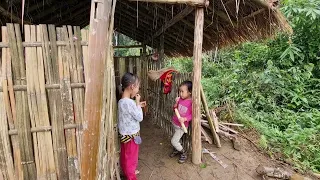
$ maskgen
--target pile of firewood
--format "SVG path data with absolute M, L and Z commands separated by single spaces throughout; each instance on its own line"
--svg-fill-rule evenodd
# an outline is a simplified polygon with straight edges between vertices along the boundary
M 241 127 L 244 125 L 233 123 L 219 122 L 217 115 L 221 111 L 226 109 L 226 106 L 213 109 L 209 110 L 208 107 L 206 99 L 202 87 L 201 90 L 201 98 L 205 114 L 202 114 L 201 125 L 202 141 L 206 141 L 210 144 L 214 144 L 213 143 L 217 145 L 217 147 L 221 147 L 220 138 L 221 137 L 230 139 L 232 141 L 234 149 L 239 150 L 240 150 L 240 145 L 238 141 L 237 140 L 237 136 L 238 132 L 235 130 L 231 128 L 236 127 Z

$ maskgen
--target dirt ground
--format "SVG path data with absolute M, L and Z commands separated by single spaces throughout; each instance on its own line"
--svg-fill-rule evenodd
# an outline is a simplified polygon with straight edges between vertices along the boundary
M 209 154 L 203 154 L 203 162 L 207 164 L 206 168 L 202 168 L 198 165 L 191 164 L 191 153 L 188 157 L 188 162 L 184 164 L 180 164 L 177 162 L 178 158 L 171 158 L 168 156 L 172 150 L 170 143 L 170 137 L 164 134 L 161 129 L 146 119 L 141 124 L 141 134 L 143 141 L 140 147 L 139 164 L 138 170 L 141 171 L 137 178 L 140 180 L 214 180 L 259 180 L 264 178 L 258 176 L 255 170 L 259 164 L 272 167 L 280 167 L 285 169 L 291 171 L 289 167 L 284 167 L 284 165 L 277 162 L 264 155 L 253 145 L 247 139 L 239 138 L 241 145 L 241 151 L 237 151 L 233 149 L 230 140 L 221 140 L 222 146 L 221 148 L 216 148 L 216 146 L 207 143 L 203 143 L 204 147 L 215 153 L 218 158 L 228 165 L 225 169 L 212 159 Z

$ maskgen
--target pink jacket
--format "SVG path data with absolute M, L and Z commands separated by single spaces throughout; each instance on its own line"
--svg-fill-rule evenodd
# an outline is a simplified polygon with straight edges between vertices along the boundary
M 178 102 L 178 104 L 177 108 L 179 112 L 181 117 L 184 117 L 188 120 L 184 122 L 185 126 L 188 127 L 189 123 L 192 119 L 192 99 L 185 99 L 185 100 L 180 98 Z M 176 115 L 174 113 L 173 119 L 173 123 L 176 125 L 181 127 L 181 125 Z

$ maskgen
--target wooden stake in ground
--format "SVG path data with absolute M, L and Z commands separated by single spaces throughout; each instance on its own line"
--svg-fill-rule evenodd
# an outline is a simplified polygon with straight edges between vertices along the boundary
M 201 97 L 200 93 L 201 81 L 202 56 L 203 31 L 204 17 L 204 9 L 202 8 L 196 8 L 195 13 L 195 19 L 194 42 L 194 49 L 193 54 L 194 58 L 193 63 L 193 85 L 192 96 L 193 106 L 192 108 L 193 112 L 192 117 L 193 115 L 192 126 L 192 162 L 195 164 L 200 164 L 201 162 L 202 150 L 201 139 L 201 124 L 200 122 L 201 114 L 200 110 L 201 106 Z

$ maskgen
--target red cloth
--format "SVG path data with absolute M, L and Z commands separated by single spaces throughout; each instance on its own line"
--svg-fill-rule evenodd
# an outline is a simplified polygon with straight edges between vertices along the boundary
M 161 75 L 160 80 L 162 81 L 163 87 L 163 93 L 166 94 L 170 93 L 172 88 L 172 78 L 173 74 L 172 73 L 176 71 L 174 70 L 171 70 L 167 71 L 163 74 Z
M 136 144 L 133 139 L 132 140 L 126 143 L 121 143 L 120 156 L 120 165 L 124 174 L 127 179 L 128 180 L 137 180 L 137 178 L 135 172 L 136 169 L 138 164 L 138 159 L 139 145 Z

